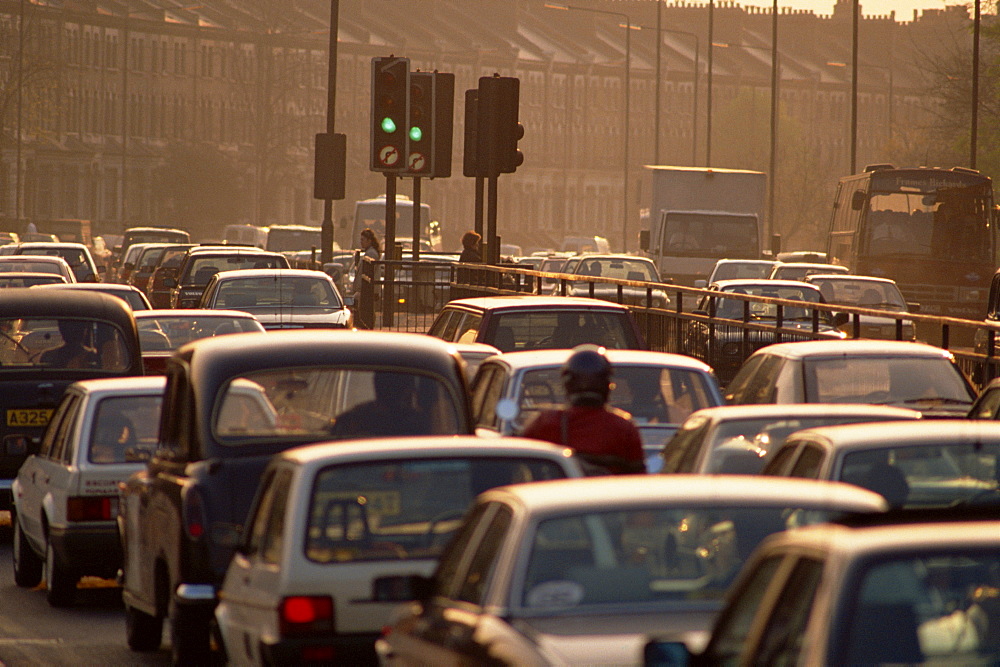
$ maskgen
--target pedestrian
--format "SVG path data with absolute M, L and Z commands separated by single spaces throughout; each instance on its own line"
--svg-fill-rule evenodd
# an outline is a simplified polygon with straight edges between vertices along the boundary
M 473 230 L 469 230 L 461 238 L 463 249 L 458 262 L 465 263 L 481 263 L 482 259 L 480 247 L 481 235 Z
M 375 232 L 370 228 L 365 228 L 360 234 L 360 253 L 356 253 L 354 270 L 355 272 L 353 286 L 356 295 L 360 290 L 362 282 L 362 256 L 371 258 L 376 261 L 381 258 L 381 254 L 380 243 Z
M 568 404 L 564 409 L 543 411 L 526 426 L 522 436 L 551 442 L 572 448 L 581 460 L 587 474 L 624 474 L 645 472 L 645 463 L 640 434 L 628 413 L 607 405 L 611 384 L 612 368 L 603 347 L 586 344 L 575 347 L 561 370 Z

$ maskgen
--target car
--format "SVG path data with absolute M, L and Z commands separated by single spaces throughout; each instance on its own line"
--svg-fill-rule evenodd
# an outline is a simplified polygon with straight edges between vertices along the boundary
M 212 277 L 220 271 L 252 268 L 285 269 L 289 268 L 287 259 L 279 253 L 264 251 L 255 247 L 227 246 L 197 246 L 189 249 L 184 256 L 178 269 L 176 278 L 164 278 L 163 286 L 171 289 L 170 308 L 189 308 L 198 307 L 202 294 Z
M 274 457 L 264 475 L 247 523 L 247 537 L 231 562 L 221 588 L 215 616 L 228 659 L 232 664 L 371 663 L 375 660 L 374 643 L 396 605 L 381 599 L 377 583 L 381 577 L 405 574 L 428 575 L 477 493 L 503 484 L 583 476 L 578 463 L 564 447 L 517 438 L 485 442 L 473 436 L 458 437 L 396 438 L 316 445 L 288 450 Z M 317 617 L 307 621 L 294 614 L 297 607 L 317 609 Z
M 143 244 L 143 249 L 135 256 L 134 265 L 127 278 L 128 284 L 144 292 L 147 290 L 150 277 L 166 249 L 176 244 L 165 243 Z
M 153 309 L 164 309 L 170 307 L 171 288 L 167 287 L 164 283 L 168 278 L 176 279 L 181 262 L 186 255 L 188 249 L 196 246 L 193 244 L 172 244 L 164 248 L 156 266 L 152 270 L 145 290 Z
M 703 651 L 693 650 L 682 640 L 655 639 L 645 648 L 650 664 L 703 665 L 742 664 L 852 665 L 871 664 L 948 664 L 981 665 L 1000 663 L 1000 644 L 995 635 L 1000 616 L 1000 524 L 995 515 L 901 512 L 893 517 L 872 515 L 782 533 L 766 539 L 754 554 L 735 585 Z
M 657 472 L 662 461 L 659 456 L 663 443 L 693 411 L 724 404 L 717 382 L 708 365 L 683 355 L 647 351 L 611 350 L 606 353 L 614 371 L 608 404 L 629 413 L 640 432 L 646 456 L 646 472 Z M 543 410 L 561 409 L 567 404 L 561 371 L 572 350 L 539 350 L 508 353 L 484 361 L 472 385 L 472 408 L 477 424 L 477 433 L 508 436 L 522 433 L 525 426 Z M 508 411 L 499 405 L 504 400 L 514 409 Z
M 859 340 L 834 341 L 810 341 L 776 344 L 760 349 L 750 356 L 726 388 L 726 401 L 731 404 L 785 403 L 865 403 L 918 409 L 926 417 L 965 417 L 973 402 L 975 391 L 949 351 L 918 342 Z
M 883 494 L 891 505 L 910 508 L 951 506 L 959 503 L 1000 502 L 1000 477 L 1000 423 L 982 420 L 922 420 L 918 423 L 887 422 L 872 424 L 832 426 L 803 430 L 788 438 L 763 469 L 762 474 L 843 481 L 865 487 Z
M 460 358 L 447 344 L 420 334 L 341 330 L 281 331 L 206 338 L 182 346 L 167 362 L 167 382 L 158 446 L 145 470 L 131 476 L 122 487 L 118 521 L 123 547 L 122 581 L 128 646 L 135 651 L 153 651 L 160 645 L 164 620 L 169 620 L 173 660 L 179 664 L 200 664 L 210 658 L 209 624 L 217 600 L 216 594 L 236 547 L 241 543 L 248 512 L 262 472 L 273 455 L 293 447 L 325 441 L 391 436 L 436 435 L 472 435 L 473 428 Z
M 17 273 L 10 272 L 6 273 L 0 273 L 0 288 L 14 288 L 31 287 L 36 285 L 57 284 L 67 284 L 67 279 L 62 275 L 50 273 L 45 273 L 19 272 Z
M 210 279 L 202 295 L 198 308 L 240 310 L 253 314 L 266 329 L 352 328 L 353 317 L 332 280 L 325 272 L 305 269 L 243 269 L 221 271 Z
M 707 280 L 695 280 L 695 287 L 705 287 L 721 280 L 738 279 L 765 279 L 769 277 L 772 270 L 777 263 L 775 260 L 737 259 L 718 259 Z
M 57 291 L 46 292 L 32 289 L 0 290 L 0 403 L 6 413 L 0 423 L 0 510 L 10 509 L 12 481 L 28 455 L 37 452 L 43 432 L 68 386 L 77 380 L 142 375 L 142 369 L 138 338 L 131 310 L 119 299 L 100 293 Z
M 840 265 L 834 264 L 803 262 L 777 262 L 773 268 L 768 278 L 776 280 L 801 280 L 807 276 L 813 274 L 847 274 L 850 272 L 848 267 Z
M 27 458 L 12 485 L 14 504 L 12 513 L 14 582 L 20 587 L 36 587 L 44 577 L 48 602 L 54 606 L 68 606 L 74 601 L 78 578 L 83 576 L 114 577 L 121 563 L 121 548 L 115 517 L 118 501 L 118 483 L 143 467 L 155 446 L 165 379 L 152 377 L 87 380 L 70 384 L 45 432 L 39 452 Z
M 0 247 L 0 256 L 17 256 L 21 255 L 40 256 L 52 256 L 64 258 L 72 269 L 76 282 L 97 282 L 99 278 L 99 273 L 95 262 L 88 247 L 82 243 L 58 242 L 21 242 Z
M 794 526 L 835 518 L 846 512 L 881 512 L 886 503 L 876 494 L 845 484 L 779 485 L 761 477 L 652 475 L 643 477 L 611 476 L 541 482 L 496 488 L 480 495 L 440 560 L 433 577 L 388 578 L 382 589 L 400 599 L 413 598 L 375 644 L 383 664 L 514 664 L 518 665 L 641 664 L 646 636 L 656 629 L 708 631 L 731 581 L 755 546 L 768 534 Z
M 647 283 L 662 283 L 661 278 L 654 262 L 649 258 L 620 254 L 589 254 L 583 256 L 566 272 L 581 276 L 589 276 L 591 280 L 569 282 L 566 293 L 570 296 L 598 298 L 624 304 L 665 308 L 669 306 L 670 300 L 664 289 L 654 288 L 647 294 L 647 286 L 622 286 L 619 294 L 619 285 L 600 282 L 605 278 L 609 278 Z M 561 293 L 562 286 L 558 283 L 554 288 L 553 294 Z
M 65 278 L 67 283 L 75 283 L 76 279 L 72 269 L 66 261 L 60 257 L 50 256 L 35 256 L 31 255 L 17 256 L 0 256 L 0 273 L 14 272 L 19 273 L 48 273 L 60 275 Z
M 783 281 L 766 279 L 735 279 L 713 283 L 692 313 L 708 318 L 688 322 L 683 341 L 683 352 L 710 364 L 723 385 L 731 381 L 745 360 L 753 351 L 782 340 L 803 340 L 814 336 L 844 338 L 845 334 L 836 330 L 829 312 L 812 308 L 807 304 L 823 304 L 824 300 L 818 287 L 794 280 Z M 803 306 L 766 302 L 757 302 L 724 296 L 729 294 L 754 296 L 805 302 Z M 725 324 L 716 318 L 736 319 L 740 324 Z M 781 332 L 779 337 L 779 314 Z
M 967 419 L 983 419 L 996 420 L 1000 419 L 1000 378 L 993 378 L 981 391 L 967 414 Z
M 264 328 L 252 314 L 240 311 L 189 309 L 155 309 L 134 313 L 141 349 L 145 375 L 162 375 L 165 371 L 167 361 L 178 348 L 192 341 L 203 338 L 238 333 L 264 332 Z
M 893 280 L 879 277 L 836 274 L 814 274 L 806 276 L 803 280 L 818 287 L 827 303 L 850 306 L 856 306 L 894 313 L 918 312 L 919 304 L 908 304 Z M 915 326 L 912 320 L 900 318 L 858 314 L 858 334 L 854 337 L 896 340 L 916 340 Z M 853 334 L 853 318 L 846 313 L 833 318 L 839 329 L 849 335 Z M 900 327 L 897 333 L 897 321 Z
M 113 265 L 111 275 L 115 282 L 123 284 L 128 284 L 132 274 L 136 268 L 138 259 L 148 248 L 154 247 L 162 247 L 164 244 L 157 242 L 141 242 L 130 245 L 122 254 L 120 260 Z
M 442 308 L 428 330 L 428 335 L 451 342 L 477 342 L 489 344 L 504 352 L 538 349 L 568 349 L 584 343 L 598 344 L 610 349 L 646 349 L 646 344 L 630 311 L 624 306 L 596 299 L 577 297 L 555 297 L 516 295 L 467 298 L 452 300 Z
M 186 231 L 181 229 L 162 227 L 132 227 L 125 230 L 120 245 L 114 247 L 118 266 L 120 267 L 126 253 L 133 244 L 140 243 L 190 243 L 190 234 Z
M 145 295 L 134 286 L 111 283 L 75 283 L 71 284 L 55 283 L 51 284 L 34 286 L 33 289 L 55 290 L 92 291 L 112 295 L 124 301 L 134 311 L 150 310 L 151 306 Z
M 856 404 L 815 404 L 733 405 L 705 408 L 692 413 L 680 426 L 662 448 L 662 472 L 706 474 L 729 473 L 754 474 L 760 472 L 769 458 L 791 433 L 804 429 L 820 426 L 853 423 L 921 419 L 921 413 L 912 409 Z
M 482 343 L 452 343 L 452 346 L 465 363 L 465 374 L 470 386 L 481 364 L 488 358 L 501 353 L 496 347 Z

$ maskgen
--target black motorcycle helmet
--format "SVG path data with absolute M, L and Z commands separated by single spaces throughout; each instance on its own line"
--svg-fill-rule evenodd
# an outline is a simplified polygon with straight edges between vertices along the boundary
M 612 370 L 611 365 L 606 356 L 604 348 L 593 344 L 585 344 L 574 347 L 572 353 L 563 366 L 561 373 L 568 400 L 572 405 L 598 407 L 606 403 L 610 391 Z

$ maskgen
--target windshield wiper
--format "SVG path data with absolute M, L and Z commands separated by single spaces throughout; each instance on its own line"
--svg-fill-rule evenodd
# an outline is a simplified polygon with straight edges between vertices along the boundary
M 893 403 L 904 404 L 934 404 L 941 405 L 946 404 L 950 405 L 954 404 L 963 405 L 971 405 L 973 400 L 967 399 L 959 399 L 947 397 L 924 397 L 922 398 L 917 398 L 894 401 L 890 401 Z

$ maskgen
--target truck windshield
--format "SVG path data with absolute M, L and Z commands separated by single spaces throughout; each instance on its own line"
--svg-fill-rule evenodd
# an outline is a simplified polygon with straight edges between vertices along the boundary
M 665 213 L 661 241 L 661 255 L 668 256 L 755 258 L 759 256 L 757 220 L 752 216 L 717 215 L 702 213 Z

